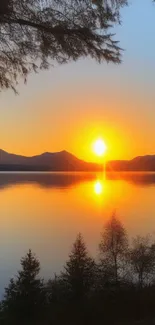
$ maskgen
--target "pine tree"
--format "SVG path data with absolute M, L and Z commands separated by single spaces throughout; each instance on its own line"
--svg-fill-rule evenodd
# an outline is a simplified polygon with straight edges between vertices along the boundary
M 65 267 L 65 271 L 62 273 L 62 277 L 70 294 L 71 297 L 76 299 L 80 299 L 87 295 L 91 288 L 92 288 L 94 280 L 95 264 L 94 260 L 89 256 L 87 249 L 81 234 L 78 234 L 78 235 L 74 244 L 70 255 L 69 254 L 69 259 L 66 263 Z
M 30 324 L 32 320 L 33 322 L 40 318 L 44 308 L 45 298 L 43 287 L 43 281 L 38 278 L 40 270 L 40 264 L 38 260 L 33 253 L 32 253 L 30 249 L 26 256 L 21 259 L 21 263 L 22 269 L 18 273 L 17 277 L 10 280 L 10 284 L 5 290 L 4 300 L 2 302 L 2 310 L 7 323 L 24 324 Z

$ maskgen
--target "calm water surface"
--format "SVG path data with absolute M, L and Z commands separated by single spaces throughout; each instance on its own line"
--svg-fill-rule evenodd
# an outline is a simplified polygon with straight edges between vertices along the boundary
M 48 173 L 0 173 L 0 284 L 0 294 L 2 294 L 5 286 L 8 284 L 9 280 L 16 272 L 19 267 L 19 260 L 30 248 L 35 252 L 41 261 L 42 271 L 42 275 L 47 278 L 60 271 L 67 257 L 73 242 L 78 232 L 83 234 L 91 254 L 96 255 L 98 243 L 100 239 L 100 233 L 104 224 L 113 211 L 116 211 L 127 230 L 130 238 L 138 234 L 143 235 L 151 232 L 155 237 L 155 174 L 132 173 L 113 173 L 106 175 L 106 179 L 103 174 L 76 173 L 78 174 Z

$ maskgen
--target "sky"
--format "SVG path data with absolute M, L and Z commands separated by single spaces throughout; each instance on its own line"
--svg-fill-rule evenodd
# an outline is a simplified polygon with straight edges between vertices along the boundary
M 66 65 L 52 67 L 49 71 L 43 72 L 29 76 L 26 86 L 21 81 L 18 87 L 19 95 L 15 95 L 12 91 L 1 91 L 0 96 L 0 148 L 6 151 L 29 156 L 46 152 L 52 152 L 66 150 L 87 161 L 97 161 L 92 149 L 92 142 L 101 136 L 107 144 L 107 159 L 130 159 L 138 155 L 155 154 L 155 38 L 155 7 L 150 0 L 131 0 L 129 7 L 122 9 L 122 25 L 115 29 L 116 34 L 115 38 L 120 41 L 120 46 L 124 49 L 121 65 L 108 64 L 105 62 L 100 65 L 91 59 L 81 59 L 77 62 L 72 62 Z

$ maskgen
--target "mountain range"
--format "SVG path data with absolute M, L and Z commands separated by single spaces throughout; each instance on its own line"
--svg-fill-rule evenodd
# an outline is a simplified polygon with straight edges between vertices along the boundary
M 86 171 L 99 170 L 99 166 L 96 164 L 85 162 L 77 158 L 73 155 L 69 153 L 66 151 L 57 152 L 53 153 L 47 152 L 35 156 L 29 157 L 13 154 L 11 154 L 3 150 L 0 150 L 0 170 L 13 171 Z
M 101 165 L 93 163 L 86 162 L 79 159 L 70 153 L 66 151 L 56 152 L 54 153 L 46 152 L 42 154 L 30 157 L 23 156 L 9 153 L 1 149 L 0 152 L 0 171 L 98 171 L 103 168 Z M 106 169 L 109 171 L 155 171 L 155 155 L 147 155 L 145 156 L 139 156 L 131 160 L 111 160 L 106 163 Z

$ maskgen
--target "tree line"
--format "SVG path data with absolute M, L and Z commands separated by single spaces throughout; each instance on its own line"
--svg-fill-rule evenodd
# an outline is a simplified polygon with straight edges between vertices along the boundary
M 95 260 L 89 253 L 81 233 L 77 236 L 68 259 L 61 273 L 46 281 L 40 278 L 40 262 L 31 250 L 21 260 L 21 270 L 18 271 L 17 276 L 11 279 L 0 305 L 0 324 L 22 324 L 26 325 L 61 324 L 65 325 L 73 324 L 123 324 L 127 321 L 139 320 L 144 319 L 148 320 L 154 317 L 155 283 L 155 244 L 150 236 L 143 237 L 137 236 L 129 245 L 129 241 L 126 230 L 117 217 L 114 214 L 105 225 L 102 233 L 98 251 L 100 252 Z

